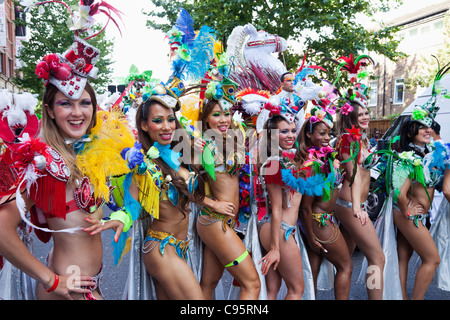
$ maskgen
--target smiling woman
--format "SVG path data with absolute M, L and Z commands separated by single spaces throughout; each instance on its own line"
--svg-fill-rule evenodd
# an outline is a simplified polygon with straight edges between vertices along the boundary
M 163 145 L 168 144 L 172 142 L 172 136 L 176 128 L 176 118 L 172 110 L 165 107 L 159 103 L 155 103 L 149 112 L 147 122 L 143 121 L 141 125 L 142 125 L 142 130 L 148 133 L 152 141 L 157 142 Z
M 65 138 L 80 139 L 88 130 L 89 126 L 92 126 L 92 124 L 94 109 L 91 96 L 87 91 L 84 91 L 79 100 L 72 100 L 68 98 L 62 93 L 58 91 L 54 98 L 55 102 L 51 108 L 47 103 L 45 106 L 50 118 L 55 121 L 57 126 Z
M 63 54 L 47 54 L 37 65 L 36 74 L 43 82 L 45 89 L 42 103 L 44 107 L 41 124 L 40 141 L 34 136 L 14 141 L 21 148 L 38 143 L 41 152 L 45 153 L 44 160 L 40 156 L 38 162 L 13 149 L 15 167 L 27 163 L 27 172 L 22 183 L 17 188 L 16 197 L 0 208 L 0 251 L 6 259 L 39 282 L 36 287 L 36 298 L 56 300 L 60 299 L 97 300 L 102 298 L 101 289 L 103 249 L 100 234 L 89 234 L 86 230 L 92 220 L 99 220 L 103 215 L 101 208 L 109 196 L 107 181 L 110 175 L 120 175 L 126 173 L 127 166 L 120 156 L 120 150 L 115 150 L 107 155 L 110 164 L 102 162 L 100 166 L 106 170 L 99 169 L 98 162 L 91 168 L 83 167 L 78 161 L 82 155 L 92 154 L 93 145 L 101 144 L 104 151 L 103 139 L 99 144 L 101 134 L 95 137 L 90 134 L 97 128 L 97 120 L 102 128 L 104 118 L 97 118 L 97 103 L 94 91 L 87 78 L 96 78 L 98 70 L 96 66 L 101 54 L 100 50 L 91 45 L 86 41 L 99 33 L 84 39 L 80 35 L 90 27 L 84 25 L 82 30 L 76 29 L 73 43 Z M 39 239 L 46 243 L 53 237 L 53 246 L 44 265 L 30 253 L 19 238 L 16 229 L 21 220 L 34 228 Z M 76 20 L 77 10 L 89 13 L 86 18 L 92 19 L 92 15 L 97 13 L 98 5 L 107 7 L 115 13 L 115 9 L 104 2 L 97 4 L 92 1 L 80 1 L 80 7 L 71 9 L 62 1 L 45 1 L 37 5 L 53 4 L 66 7 L 71 18 Z M 118 147 L 118 141 L 134 141 L 131 131 L 118 120 L 107 135 L 114 138 L 111 149 Z M 75 266 L 80 276 L 74 276 L 72 271 Z M 29 210 L 31 214 L 31 222 L 25 216 Z M 108 15 L 108 20 L 113 18 L 111 11 Z M 108 223 L 113 225 L 115 220 L 111 219 Z M 89 150 L 83 148 L 89 143 Z M 10 283 L 11 287 L 15 288 L 16 284 Z M 93 177 L 94 166 L 97 171 Z M 97 183 L 100 178 L 104 183 Z M 102 186 L 107 190 L 102 192 Z M 102 161 L 102 157 L 95 157 Z

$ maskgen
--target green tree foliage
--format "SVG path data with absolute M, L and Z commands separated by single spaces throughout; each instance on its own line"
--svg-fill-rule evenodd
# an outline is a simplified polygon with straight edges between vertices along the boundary
M 314 59 L 314 63 L 319 63 L 325 58 L 335 58 L 357 52 L 370 51 L 383 54 L 393 61 L 405 55 L 397 51 L 398 43 L 393 36 L 398 28 L 388 27 L 377 30 L 367 30 L 363 24 L 369 23 L 376 12 L 386 12 L 392 7 L 400 4 L 403 0 L 381 0 L 377 1 L 365 0 L 299 0 L 295 1 L 281 0 L 195 0 L 191 1 L 175 0 L 150 0 L 157 9 L 145 13 L 150 17 L 146 25 L 167 32 L 175 22 L 181 6 L 187 10 L 193 18 L 196 29 L 203 25 L 208 25 L 217 31 L 219 39 L 226 39 L 235 26 L 251 23 L 258 29 L 295 41 L 304 41 L 304 47 L 309 49 L 308 60 Z M 295 52 L 291 48 L 284 58 L 287 68 L 293 70 L 301 63 L 301 53 Z M 356 18 L 358 13 L 368 16 L 367 21 L 358 22 Z M 334 69 L 329 63 L 325 63 L 330 69 Z
M 29 41 L 23 42 L 23 47 L 17 57 L 22 62 L 23 66 L 17 73 L 13 81 L 20 87 L 30 92 L 39 94 L 41 99 L 44 89 L 43 81 L 37 77 L 35 73 L 35 69 L 38 62 L 46 55 L 52 53 L 62 53 L 70 47 L 74 39 L 74 31 L 69 30 L 66 24 L 69 14 L 63 6 L 58 4 L 48 4 L 33 8 L 29 11 L 26 24 L 27 30 L 30 36 Z M 89 81 L 94 85 L 98 93 L 102 92 L 106 86 L 111 80 L 111 75 L 112 71 L 111 67 L 112 61 L 108 56 L 112 50 L 113 42 L 106 39 L 104 32 L 99 35 L 89 40 L 89 43 L 102 51 L 102 58 L 97 62 L 96 67 L 99 68 L 98 79 Z M 67 0 L 66 3 L 70 5 L 78 5 L 78 0 Z M 102 26 L 94 26 L 93 30 L 99 31 Z M 88 35 L 86 33 L 79 36 L 85 39 Z M 43 13 L 38 12 L 43 9 Z

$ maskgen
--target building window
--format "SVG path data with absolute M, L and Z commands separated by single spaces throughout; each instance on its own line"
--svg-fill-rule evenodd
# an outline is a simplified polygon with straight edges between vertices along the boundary
M 444 24 L 443 20 L 441 20 L 439 21 L 434 23 L 433 28 L 434 26 L 434 30 L 441 30 L 443 28 L 443 24 Z
M 403 104 L 404 100 L 404 91 L 405 87 L 404 83 L 404 79 L 395 79 L 394 94 L 394 99 L 393 104 Z
M 5 54 L 4 53 L 0 53 L 0 73 L 3 73 L 4 75 L 4 67 L 3 69 L 4 64 L 3 63 Z
M 378 89 L 378 85 L 377 82 L 374 81 L 369 83 L 369 103 L 368 105 L 369 107 L 373 107 L 377 106 Z
M 417 36 L 418 34 L 418 29 L 416 28 L 412 29 L 409 31 L 409 36 L 412 37 Z

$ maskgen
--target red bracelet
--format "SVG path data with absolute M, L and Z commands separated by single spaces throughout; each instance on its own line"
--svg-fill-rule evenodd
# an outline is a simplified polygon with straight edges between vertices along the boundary
M 52 287 L 51 287 L 45 291 L 49 293 L 55 290 L 59 284 L 59 278 L 57 274 L 55 274 L 55 279 L 53 284 Z

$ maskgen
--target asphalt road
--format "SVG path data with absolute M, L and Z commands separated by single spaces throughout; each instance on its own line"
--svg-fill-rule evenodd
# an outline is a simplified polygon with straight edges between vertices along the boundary
M 129 259 L 129 255 L 126 255 L 120 265 L 116 267 L 113 262 L 112 251 L 110 244 L 112 240 L 112 232 L 107 231 L 102 234 L 104 249 L 104 256 L 103 260 L 104 266 L 104 273 L 102 285 L 103 292 L 105 300 L 121 300 L 127 278 L 127 274 Z M 360 272 L 363 255 L 357 250 L 352 257 L 354 268 L 352 278 L 352 286 L 350 292 L 350 300 L 367 300 L 367 293 L 364 285 L 356 282 L 356 280 Z M 450 300 L 450 292 L 441 290 L 432 284 L 429 288 L 425 297 L 426 300 Z M 34 238 L 34 255 L 44 262 L 52 246 L 51 241 L 47 244 L 43 244 L 36 238 Z M 334 294 L 332 290 L 328 291 L 319 290 L 317 296 L 317 300 L 334 300 Z M 414 282 L 413 268 L 412 263 L 410 263 L 408 283 L 408 295 L 410 296 L 412 293 Z M 415 254 L 410 261 L 415 261 Z

